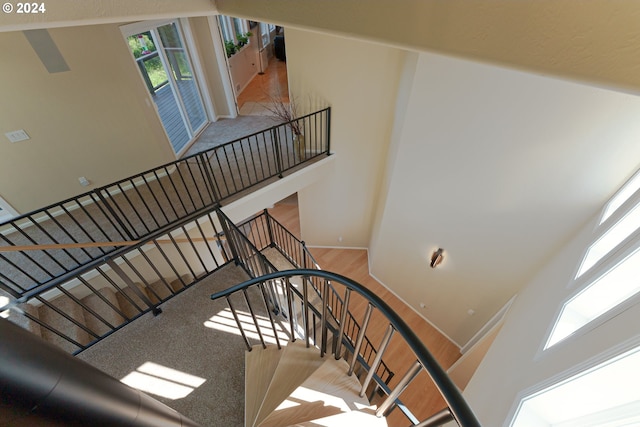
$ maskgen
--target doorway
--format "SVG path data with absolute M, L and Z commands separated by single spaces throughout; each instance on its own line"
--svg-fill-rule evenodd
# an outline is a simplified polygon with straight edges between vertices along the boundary
M 160 23 L 147 23 L 145 29 L 136 24 L 122 28 L 132 54 L 153 101 L 161 121 L 175 153 L 179 155 L 188 148 L 189 144 L 207 124 L 208 120 L 201 93 L 195 74 L 179 20 Z

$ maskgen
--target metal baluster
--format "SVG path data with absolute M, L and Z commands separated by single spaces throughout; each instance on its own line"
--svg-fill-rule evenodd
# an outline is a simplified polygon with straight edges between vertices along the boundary
M 177 161 L 175 164 L 174 162 L 175 168 L 175 169 L 178 173 L 178 175 L 181 181 L 187 195 L 190 201 L 194 211 L 197 209 L 196 206 L 195 202 L 187 185 L 183 175 L 181 166 Z M 189 213 L 192 211 L 186 210 L 185 213 Z
M 281 152 L 280 147 L 279 141 L 278 139 L 277 128 L 272 128 L 272 143 L 274 150 L 276 169 L 277 174 L 281 178 L 283 177 Z
M 295 342 L 296 338 L 296 332 L 294 326 L 294 320 L 293 305 L 292 296 L 291 283 L 288 276 L 285 280 L 286 286 L 286 293 L 288 309 L 288 314 L 290 326 L 291 334 L 291 342 Z
M 198 227 L 199 232 L 203 239 L 203 242 L 208 250 L 216 267 L 220 267 L 220 266 L 211 248 L 210 242 L 203 230 L 199 222 L 199 220 L 196 220 L 195 222 L 197 229 Z M 205 271 L 209 273 L 209 269 L 205 267 Z
M 172 235 L 171 236 L 171 232 L 170 231 L 167 235 L 171 241 L 178 253 L 181 258 L 187 267 L 191 275 L 195 278 L 197 278 L 197 276 L 191 266 L 187 259 Z
M 282 348 L 280 343 L 276 326 L 275 322 L 273 318 L 272 312 L 269 308 L 269 304 L 266 291 L 265 292 L 264 286 L 266 285 L 262 281 L 259 285 L 263 298 L 272 328 L 277 347 L 280 349 Z
M 241 190 L 243 190 L 248 187 L 245 187 L 244 181 L 240 172 L 240 167 L 238 159 L 237 152 L 236 154 L 235 141 L 234 143 L 230 145 L 230 146 L 232 150 L 237 169 L 236 170 L 238 173 L 233 174 L 234 177 L 239 177 L 240 180 Z
M 132 178 L 130 181 L 133 187 L 133 188 L 140 199 L 156 225 L 156 229 L 160 228 L 160 224 L 157 219 L 156 219 L 154 210 L 151 209 L 142 195 L 138 188 L 138 186 L 134 181 Z
M 161 190 L 165 197 L 169 206 L 172 210 L 174 214 L 175 218 L 173 219 L 175 220 L 179 218 L 179 216 L 170 197 L 165 188 L 165 187 L 162 182 L 162 178 L 159 177 L 157 171 L 155 170 L 154 169 L 153 173 L 159 185 Z M 159 205 L 161 210 L 164 212 L 164 209 Z M 168 175 L 166 168 L 165 169 L 165 173 Z M 171 180 L 169 176 L 168 178 L 171 183 Z M 167 219 L 169 223 L 170 221 L 169 220 Z
M 75 243 L 79 243 L 77 239 L 69 232 L 67 228 L 63 227 L 58 220 L 46 210 L 44 212 L 50 219 L 53 223 L 57 225 L 60 230 L 64 233 Z M 83 232 L 91 241 L 95 242 L 92 236 L 88 234 L 84 228 L 80 225 L 64 206 L 65 205 L 60 205 L 60 207 L 66 214 Z M 80 248 L 88 258 L 93 259 L 93 257 L 89 253 L 86 248 Z M 104 253 L 104 249 L 100 248 L 99 249 Z
M 157 241 L 158 240 L 153 240 L 153 243 L 158 250 L 161 255 L 169 266 L 178 280 L 182 283 L 183 287 L 184 287 L 188 286 L 186 284 L 177 270 L 166 254 L 162 249 L 160 245 Z
M 39 325 L 41 327 L 46 329 L 58 336 L 78 347 L 79 349 L 83 349 L 85 347 L 77 341 L 54 328 L 41 320 L 37 317 L 33 316 L 26 312 L 24 312 L 23 315 Z M 59 310 L 55 307 L 48 303 L 48 301 L 41 299 L 38 295 L 34 298 L 37 299 L 41 302 L 48 307 L 61 314 Z
M 144 250 L 142 248 L 138 248 L 138 251 L 146 261 L 148 264 L 152 269 L 159 279 L 165 286 L 169 291 L 171 294 L 175 294 L 170 286 L 170 285 L 156 266 L 146 254 Z
M 6 257 L 0 253 L 0 259 L 7 263 L 29 279 L 34 285 L 41 282 L 36 279 L 30 274 Z M 39 264 L 34 262 L 45 274 L 46 274 L 50 277 L 54 277 L 44 269 L 39 266 Z M 26 290 L 30 288 L 26 288 L 20 285 L 18 285 L 22 290 Z M 0 238 L 4 238 L 1 234 Z M 20 253 L 25 256 L 27 255 Z
M 87 287 L 94 294 L 98 297 L 105 303 L 114 311 L 120 315 L 123 319 L 127 319 L 127 316 L 122 312 L 120 308 L 116 306 L 111 302 L 101 293 L 96 289 L 87 281 L 80 275 L 76 278 Z
M 139 213 L 135 206 L 132 202 L 127 193 L 122 187 L 120 183 L 116 184 L 116 185 L 118 189 L 119 189 L 121 193 L 120 193 L 125 199 L 131 208 L 133 212 L 140 222 L 147 233 L 150 233 L 151 231 Z M 132 180 L 128 180 L 130 181 L 132 186 L 135 188 L 135 185 Z
M 226 191 L 226 195 L 223 197 L 221 193 L 220 198 L 221 199 L 223 199 L 231 194 L 227 180 L 225 176 L 225 173 L 222 167 L 218 153 L 218 147 L 214 148 L 214 153 L 218 164 L 218 168 L 222 177 L 223 182 L 225 186 Z M 226 153 L 225 151 L 225 158 L 227 158 Z M 235 188 L 235 182 L 232 181 L 234 185 Z M 224 152 L 224 148 L 220 148 L 223 150 Z
M 105 188 L 104 190 L 108 196 L 106 197 L 102 194 L 102 190 L 98 188 L 95 193 L 99 199 L 125 234 L 128 240 L 134 240 L 138 237 L 133 228 L 126 217 L 124 215 L 119 207 L 112 198 L 108 191 Z M 113 206 L 107 201 L 107 197 L 111 199 L 115 206 L 120 212 L 120 215 L 117 214 Z M 125 225 L 124 220 L 128 223 L 131 228 L 130 229 Z
M 303 297 L 303 318 L 305 337 L 305 342 L 306 348 L 310 348 L 310 339 L 309 320 L 308 316 L 309 312 L 308 305 L 308 289 L 306 277 L 302 277 Z
M 360 397 L 364 397 L 366 390 L 378 367 L 381 361 L 383 355 L 386 349 L 395 330 L 392 325 L 389 325 L 385 334 L 378 348 L 376 356 L 363 382 L 362 387 L 360 393 Z
M 131 279 L 120 267 L 114 260 L 111 259 L 106 262 L 109 266 L 120 278 L 136 295 L 140 299 L 151 308 L 152 312 L 156 316 L 162 312 L 160 308 L 151 302 L 147 296 L 142 293 L 142 292 L 135 284 Z
M 249 167 L 248 168 L 247 156 L 245 152 L 243 141 L 246 139 L 242 139 L 244 140 L 239 141 L 240 150 L 242 154 L 243 164 L 244 169 L 247 174 L 247 178 L 249 186 L 253 185 L 252 184 Z M 245 140 L 249 141 L 251 140 L 247 139 Z M 252 183 L 255 184 L 255 182 Z M 257 175 L 256 178 L 257 180 Z
M 331 107 L 326 108 L 326 124 L 325 128 L 326 142 L 326 148 L 327 146 L 326 153 L 328 157 L 330 154 L 330 133 L 331 125 L 330 127 L 331 121 Z
M 185 227 L 186 226 L 181 227 L 189 243 L 201 264 L 203 268 L 204 272 L 207 272 L 207 268 L 205 263 L 202 258 L 193 241 Z
M 95 199 L 96 194 L 97 193 L 93 192 L 86 195 L 91 199 L 91 205 L 97 207 L 100 212 L 104 217 L 111 225 L 119 237 L 115 237 L 125 241 L 126 238 L 114 221 L 102 206 L 101 200 L 98 196 L 98 200 Z M 81 202 L 78 202 L 78 206 L 95 226 L 103 235 L 107 241 L 115 240 L 109 236 L 106 230 L 102 227 L 100 225 L 96 218 L 85 208 Z
M 329 281 L 325 279 L 324 285 L 322 288 L 322 300 L 323 308 L 322 306 L 321 333 L 321 343 L 320 347 L 321 353 L 321 357 L 323 357 L 326 351 L 327 343 L 327 327 L 328 323 L 327 319 L 328 313 L 327 307 L 328 295 L 328 287 Z
M 16 229 L 16 231 L 28 240 L 34 245 L 38 246 L 38 243 L 26 233 L 13 221 L 9 223 Z M 66 272 L 70 271 L 60 262 L 54 257 L 46 250 L 42 250 L 43 254 L 49 258 L 63 270 Z M 29 254 L 25 252 L 20 252 L 25 256 L 33 261 L 39 267 L 45 271 L 53 277 L 56 277 L 51 272 L 38 262 Z M 8 238 L 3 235 L 0 235 L 8 244 L 15 246 Z M 26 217 L 33 223 L 36 224 L 35 220 L 30 216 Z
M 362 326 L 361 327 L 355 344 L 352 361 L 351 360 L 348 372 L 348 376 L 352 375 L 364 338 L 366 329 L 368 325 L 372 313 L 373 307 L 369 302 L 366 310 Z
M 165 225 L 169 223 L 170 222 L 165 212 L 165 211 L 160 204 L 160 203 L 154 191 L 153 190 L 151 185 L 147 179 L 144 175 L 141 175 L 141 177 L 145 183 L 145 184 L 152 196 L 155 202 L 158 207 L 158 209 L 164 218 L 165 220 Z M 157 220 L 156 223 L 158 223 Z
M 335 359 L 338 360 L 342 357 L 340 355 L 342 348 L 342 343 L 347 315 L 351 292 L 351 288 L 346 288 L 345 293 L 344 301 L 341 314 L 338 335 L 338 339 L 336 345 L 335 355 Z
M 411 382 L 416 376 L 422 368 L 421 362 L 416 361 L 409 369 L 403 377 L 398 383 L 385 400 L 378 408 L 376 411 L 376 416 L 379 417 L 383 416 L 387 411 L 394 403 L 395 401 Z
M 211 194 L 212 202 L 213 203 L 219 204 L 220 194 L 219 188 L 215 188 L 219 186 L 218 185 L 213 176 L 213 172 L 209 160 L 209 158 L 205 152 L 200 153 L 198 158 L 207 180 L 208 181 Z
M 248 307 L 251 316 L 255 325 L 257 334 L 258 334 L 262 347 L 266 349 L 266 344 L 263 336 L 258 322 L 254 311 L 249 299 L 246 288 L 245 287 L 242 291 Z
M 416 425 L 415 427 L 436 427 L 441 426 L 446 423 L 450 421 L 456 421 L 452 414 L 449 408 L 447 407 L 425 420 Z
M 246 335 L 236 311 L 233 306 L 231 302 L 230 296 L 225 296 L 226 299 L 233 316 L 236 321 L 239 330 L 244 341 L 248 351 L 252 351 L 252 348 Z
M 202 204 L 201 207 L 203 207 L 207 205 L 200 189 L 200 186 L 196 180 L 191 167 L 191 162 L 188 160 L 184 160 L 183 164 L 186 164 L 187 169 L 191 177 L 191 181 L 200 199 Z M 194 204 L 194 210 L 197 209 L 195 203 Z M 185 182 L 185 189 L 186 187 L 189 192 L 188 188 Z M 205 181 L 205 185 L 206 187 L 206 183 Z

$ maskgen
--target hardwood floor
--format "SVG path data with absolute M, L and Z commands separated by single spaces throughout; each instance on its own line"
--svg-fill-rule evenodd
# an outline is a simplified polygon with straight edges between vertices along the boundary
M 309 248 L 312 254 L 323 269 L 344 275 L 364 285 L 378 295 L 397 312 L 425 344 L 445 371 L 461 356 L 458 347 L 450 341 L 414 311 L 408 307 L 385 287 L 369 275 L 367 250 L 331 248 Z M 420 420 L 433 414 L 446 406 L 427 374 L 423 371 L 418 375 L 401 396 L 402 400 Z M 395 375 L 390 385 L 395 385 L 415 361 L 410 350 L 403 340 L 394 336 L 383 358 Z M 291 196 L 268 210 L 273 216 L 299 238 L 301 238 L 296 196 Z M 381 339 L 388 324 L 379 313 L 373 312 L 367 334 L 376 347 Z M 350 307 L 357 319 L 362 319 L 367 305 L 366 301 L 353 294 Z M 389 425 L 401 427 L 408 425 L 408 421 L 398 410 L 394 410 L 388 418 Z
M 286 63 L 273 57 L 263 75 L 258 74 L 237 97 L 238 108 L 241 110 L 245 103 L 249 102 L 262 103 L 268 103 L 274 99 L 288 102 L 289 98 L 287 72 Z

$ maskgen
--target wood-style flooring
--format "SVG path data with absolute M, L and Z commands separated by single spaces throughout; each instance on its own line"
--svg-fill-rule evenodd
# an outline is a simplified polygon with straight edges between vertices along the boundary
M 241 109 L 246 102 L 264 103 L 268 103 L 274 100 L 288 102 L 289 98 L 288 84 L 286 63 L 275 58 L 271 58 L 267 67 L 262 75 L 258 74 L 253 79 L 237 97 L 238 108 Z
M 369 275 L 367 250 L 332 248 L 310 248 L 311 252 L 322 269 L 344 275 L 364 285 L 381 297 L 394 309 L 413 330 L 424 343 L 445 370 L 451 366 L 460 356 L 459 348 L 445 337 L 425 320 L 382 285 Z M 402 400 L 420 420 L 427 418 L 446 406 L 427 374 L 423 371 L 418 375 L 401 396 Z M 403 377 L 406 371 L 415 361 L 407 345 L 397 336 L 392 339 L 383 359 L 395 374 L 391 387 Z M 268 212 L 299 238 L 301 239 L 297 201 L 294 195 L 270 208 Z M 377 346 L 387 328 L 388 324 L 380 314 L 374 312 L 367 333 L 372 342 Z M 352 294 L 352 299 L 349 307 L 357 319 L 362 319 L 367 305 L 366 301 Z M 390 426 L 404 427 L 409 424 L 407 418 L 395 409 L 388 418 Z

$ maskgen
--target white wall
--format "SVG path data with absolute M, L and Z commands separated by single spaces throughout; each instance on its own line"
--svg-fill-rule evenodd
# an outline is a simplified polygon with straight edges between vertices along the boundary
M 566 300 L 573 290 L 567 287 L 575 273 L 586 248 L 591 241 L 597 218 L 594 217 L 524 288 L 514 302 L 505 320 L 505 324 L 466 389 L 464 394 L 484 426 L 506 426 L 513 415 L 515 405 L 524 395 L 544 388 L 550 384 L 549 379 L 561 380 L 595 363 L 608 352 L 619 353 L 634 340 L 638 342 L 640 331 L 637 320 L 640 316 L 640 306 L 636 305 L 587 333 L 561 343 L 539 355 L 562 303 Z M 593 393 L 606 393 L 606 390 L 594 390 Z
M 637 166 L 640 155 L 640 122 L 635 118 L 640 112 L 640 98 L 626 94 L 484 64 L 433 54 L 421 53 L 416 64 L 408 63 L 404 78 L 411 83 L 403 114 L 397 116 L 385 179 L 386 199 L 379 208 L 370 247 L 371 270 L 375 276 L 462 346 L 477 332 L 588 219 Z M 435 270 L 428 267 L 431 253 L 439 247 L 445 248 L 445 263 Z
M 316 184 L 308 187 L 299 193 L 300 217 L 302 236 L 309 245 L 360 247 L 368 246 L 380 186 L 382 179 L 393 121 L 396 95 L 405 52 L 394 48 L 337 37 L 286 28 L 287 64 L 291 95 L 302 105 L 310 109 L 331 106 L 331 150 L 337 154 L 335 171 Z

